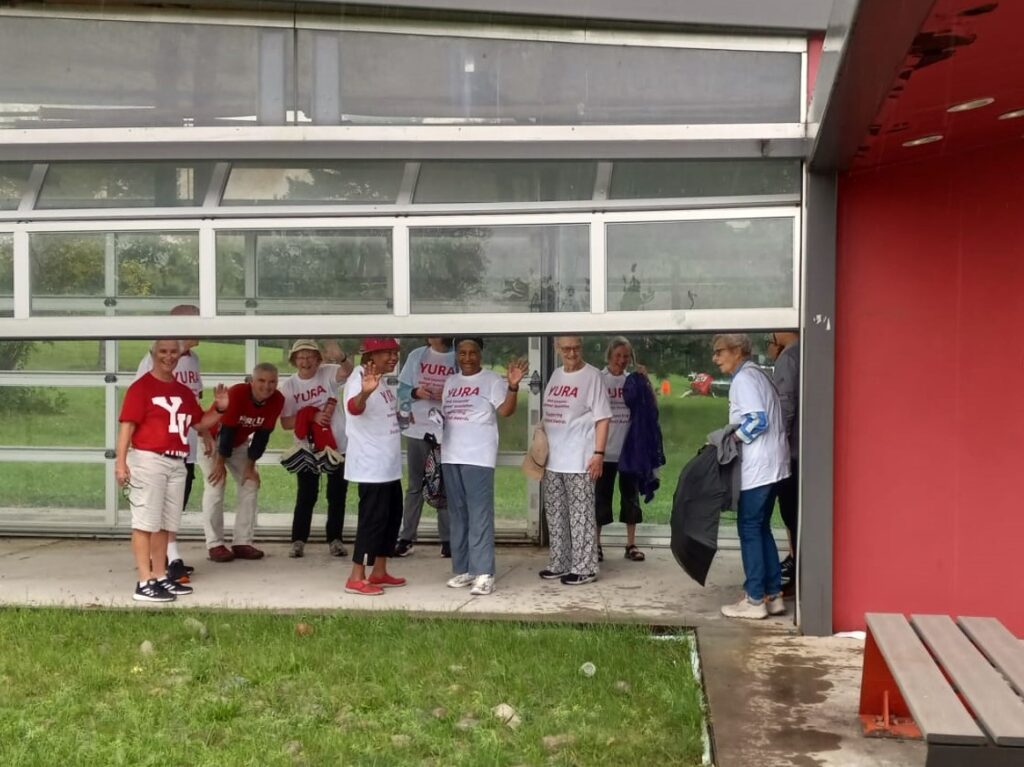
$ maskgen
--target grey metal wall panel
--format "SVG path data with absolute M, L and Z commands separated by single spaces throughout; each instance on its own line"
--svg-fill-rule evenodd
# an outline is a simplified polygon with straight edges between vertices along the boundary
M 804 291 L 801 323 L 802 377 L 801 400 L 800 514 L 799 535 L 800 567 L 799 618 L 801 630 L 807 635 L 826 636 L 832 634 L 833 577 L 834 425 L 835 355 L 836 213 L 837 194 L 835 173 L 808 173 L 806 197 L 806 235 L 804 257 Z
M 389 0 L 362 0 L 356 4 L 334 0 L 303 0 L 298 4 L 309 6 L 335 6 L 392 9 L 411 9 L 483 14 L 513 15 L 691 25 L 723 27 L 824 31 L 827 27 L 831 0 L 774 0 L 770 2 L 753 2 L 747 0 L 649 0 L 519 0 L 513 4 L 500 0 Z

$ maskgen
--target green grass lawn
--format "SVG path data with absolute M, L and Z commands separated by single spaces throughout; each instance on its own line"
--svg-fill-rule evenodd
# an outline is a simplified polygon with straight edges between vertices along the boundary
M 399 614 L 333 614 L 302 617 L 249 612 L 171 611 L 78 611 L 0 609 L 0 761 L 5 767 L 96 766 L 377 765 L 384 767 L 411 765 L 699 765 L 702 753 L 700 689 L 692 674 L 689 641 L 656 641 L 640 626 L 579 627 L 524 623 L 418 619 Z M 501 703 L 512 707 L 521 722 L 512 728 L 491 713 Z M 597 672 L 590 678 L 580 671 L 583 663 L 593 663 Z M 301 621 L 313 630 L 306 636 L 295 631 Z M 151 654 L 140 651 L 144 641 L 152 644 Z
M 681 467 L 696 454 L 708 434 L 728 421 L 728 403 L 726 397 L 680 397 L 689 388 L 685 376 L 672 376 L 672 396 L 657 397 L 667 465 L 661 471 L 662 486 L 652 502 L 644 506 L 645 522 L 668 523 L 672 497 Z M 0 434 L 0 445 L 96 447 L 104 447 L 104 393 L 101 387 L 60 387 L 47 389 L 49 396 L 62 403 L 60 412 L 31 412 L 19 418 L 5 417 Z M 102 468 L 94 466 L 55 463 L 21 464 L 0 463 L 0 505 L 24 507 L 60 507 L 101 508 L 103 504 Z M 41 344 L 26 367 L 37 370 L 72 369 L 96 369 L 100 344 L 82 341 Z M 496 473 L 496 516 L 508 520 L 526 519 L 527 481 L 516 467 L 499 467 Z M 294 506 L 295 481 L 282 469 L 275 465 L 261 468 L 260 510 L 289 513 Z M 242 343 L 205 341 L 198 348 L 204 369 L 207 373 L 237 371 L 245 365 Z M 526 434 L 527 392 L 523 389 L 515 416 L 500 421 L 501 450 L 513 452 L 525 450 Z M 133 371 L 149 345 L 143 341 L 125 341 L 120 343 L 120 369 Z M 292 445 L 292 433 L 279 428 L 271 438 L 270 449 L 284 450 Z M 283 365 L 282 374 L 289 371 L 278 348 L 262 347 L 261 357 Z M 201 482 L 193 493 L 190 510 L 200 510 Z M 356 492 L 349 493 L 349 514 L 355 514 Z M 228 482 L 228 503 L 233 503 L 234 485 Z M 118 387 L 118 405 L 125 389 Z M 131 380 L 123 376 L 119 384 L 127 385 Z M 424 515 L 431 518 L 435 512 L 428 509 Z

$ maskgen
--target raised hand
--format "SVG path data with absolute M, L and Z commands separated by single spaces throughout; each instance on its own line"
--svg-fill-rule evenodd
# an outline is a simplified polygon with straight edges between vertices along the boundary
M 510 386 L 517 386 L 524 378 L 528 369 L 528 364 L 526 360 L 522 358 L 514 358 L 509 361 L 507 368 L 507 381 Z
M 375 363 L 371 360 L 363 366 L 364 368 L 362 383 L 362 392 L 367 395 L 372 394 L 378 387 L 383 377 L 381 372 L 379 372 Z
M 216 388 L 215 387 L 214 398 L 215 406 L 218 411 L 225 411 L 228 407 L 230 402 L 229 398 L 228 387 L 223 384 L 218 384 Z

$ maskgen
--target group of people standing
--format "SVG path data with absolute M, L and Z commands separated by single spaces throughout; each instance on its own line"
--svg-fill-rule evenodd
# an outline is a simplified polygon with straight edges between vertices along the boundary
M 204 472 L 203 521 L 209 559 L 215 562 L 263 558 L 253 541 L 260 476 L 256 466 L 278 421 L 304 443 L 309 429 L 320 429 L 344 461 L 341 470 L 326 472 L 299 467 L 289 557 L 303 557 L 321 484 L 320 473 L 326 473 L 327 541 L 332 556 L 348 555 L 341 536 L 349 481 L 358 483 L 359 516 L 346 592 L 373 597 L 406 581 L 388 572 L 388 558 L 412 554 L 422 509 L 424 468 L 428 454 L 438 443 L 447 504 L 437 514 L 442 556 L 452 558 L 451 588 L 471 586 L 471 594 L 488 595 L 494 591 L 494 477 L 498 451 L 498 419 L 516 411 L 519 386 L 528 369 L 525 359 L 509 360 L 504 377 L 482 367 L 483 337 L 427 338 L 427 345 L 412 352 L 396 379 L 399 345 L 395 338 L 364 338 L 356 366 L 335 343 L 295 342 L 287 356 L 296 373 L 279 383 L 275 365 L 257 364 L 245 383 L 216 389 L 213 406 L 204 411 L 199 404 L 202 388 L 195 340 L 154 342 L 124 400 L 115 469 L 132 510 L 133 546 L 139 577 L 133 598 L 140 601 L 171 601 L 190 592 L 191 568 L 183 563 L 175 538 L 198 461 Z M 545 426 L 550 446 L 544 489 L 552 547 L 550 567 L 540 574 L 575 586 L 595 579 L 601 552 L 597 525 L 610 523 L 617 459 L 630 414 L 622 405 L 622 380 L 632 355 L 625 338 L 609 347 L 609 367 L 600 372 L 583 362 L 581 338 L 567 336 L 556 341 L 563 363 L 545 390 Z M 636 486 L 620 474 L 621 520 L 628 523 L 627 559 L 643 561 L 633 535 L 640 516 Z M 239 489 L 231 548 L 226 545 L 223 524 L 225 478 L 230 472 Z M 401 486 L 403 434 L 411 483 L 404 494 Z M 194 307 L 175 308 L 175 314 L 194 314 Z

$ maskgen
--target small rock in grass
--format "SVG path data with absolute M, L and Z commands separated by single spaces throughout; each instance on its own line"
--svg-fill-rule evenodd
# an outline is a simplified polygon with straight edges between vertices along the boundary
M 617 691 L 624 693 L 629 693 L 631 690 L 631 685 L 627 681 L 623 680 L 617 680 L 614 686 Z
M 208 631 L 206 625 L 202 622 L 194 618 L 190 617 L 184 619 L 184 627 L 191 633 L 201 639 L 206 639 L 208 635 Z
M 442 719 L 446 717 L 449 711 L 444 707 L 435 707 L 431 713 L 434 717 L 438 719 Z
M 575 741 L 575 736 L 572 734 L 561 734 L 557 735 L 545 736 L 542 739 L 543 746 L 549 751 L 555 751 L 559 750 L 565 746 L 572 745 Z
M 455 724 L 456 728 L 463 731 L 467 731 L 476 727 L 480 722 L 474 717 L 470 715 L 466 715 Z
M 411 737 L 405 734 L 396 734 L 391 736 L 391 741 L 392 745 L 398 748 L 403 748 L 409 746 L 411 743 Z
M 459 673 L 465 670 L 465 666 L 457 664 L 453 664 L 449 666 L 449 671 L 453 673 Z
M 139 652 L 143 655 L 150 655 L 154 654 L 155 650 L 153 643 L 149 640 L 145 640 L 140 644 L 139 648 Z
M 509 704 L 503 703 L 494 707 L 492 710 L 493 715 L 509 728 L 514 729 L 518 728 L 521 723 L 521 719 L 515 709 Z
M 302 742 L 295 740 L 293 740 L 286 743 L 283 750 L 288 754 L 292 756 L 298 756 L 302 751 Z
M 314 628 L 309 624 L 304 622 L 296 623 L 295 631 L 298 636 L 311 636 L 314 632 Z
M 581 665 L 580 669 L 580 673 L 587 677 L 593 677 L 596 672 L 596 666 L 590 662 L 586 662 Z

